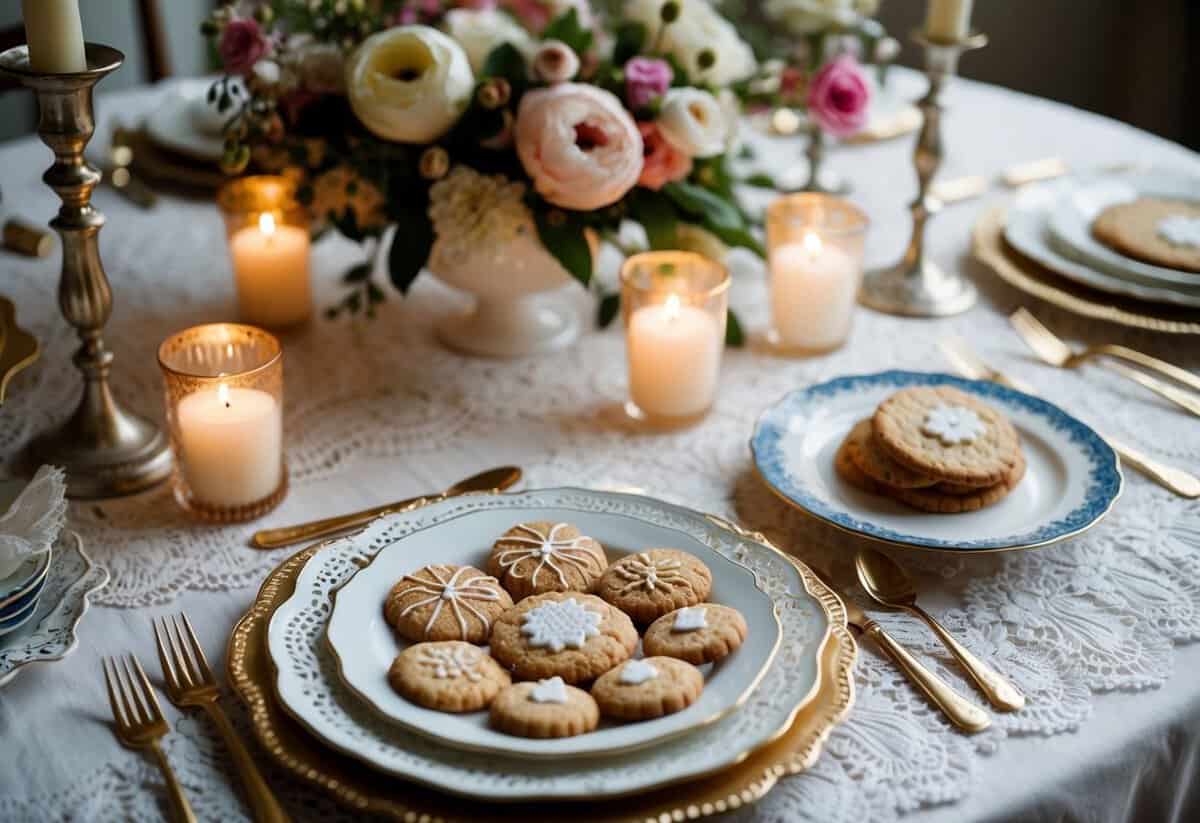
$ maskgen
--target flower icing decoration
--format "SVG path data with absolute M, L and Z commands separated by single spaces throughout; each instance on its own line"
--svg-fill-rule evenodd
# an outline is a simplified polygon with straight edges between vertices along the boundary
M 640 588 L 652 593 L 658 588 L 670 589 L 678 585 L 692 586 L 691 582 L 681 573 L 682 565 L 681 561 L 671 558 L 652 558 L 646 553 L 642 553 L 630 560 L 626 561 L 615 567 L 616 573 L 626 582 L 617 592 L 621 594 Z
M 540 680 L 529 693 L 529 700 L 538 703 L 566 704 L 567 700 L 567 695 L 565 683 L 559 675 L 548 679 Z
M 529 645 L 535 648 L 546 648 L 555 653 L 567 648 L 581 649 L 589 637 L 598 636 L 603 615 L 587 608 L 573 597 L 562 601 L 551 601 L 538 605 L 523 615 L 522 633 L 528 637 Z
M 920 430 L 926 435 L 937 438 L 944 446 L 950 446 L 972 443 L 987 430 L 986 423 L 975 411 L 967 407 L 939 404 L 928 412 Z
M 564 538 L 560 535 L 570 524 L 559 523 L 552 526 L 546 535 L 530 526 L 522 524 L 515 528 L 523 534 L 504 537 L 502 542 L 519 544 L 519 548 L 505 549 L 498 554 L 497 561 L 506 574 L 513 578 L 529 577 L 532 584 L 537 584 L 539 574 L 546 568 L 557 576 L 559 584 L 565 588 L 569 586 L 561 564 L 571 564 L 586 572 L 590 569 L 597 575 L 603 570 L 602 564 L 594 552 L 588 548 L 589 537 L 582 535 L 572 538 Z M 516 568 L 526 560 L 537 560 L 532 572 L 520 573 Z
M 462 639 L 468 635 L 467 614 L 472 615 L 478 620 L 486 631 L 491 627 L 488 616 L 472 605 L 472 601 L 494 602 L 500 600 L 498 582 L 495 578 L 466 567 L 459 568 L 449 575 L 446 566 L 431 566 L 412 575 L 407 575 L 402 579 L 418 584 L 404 591 L 404 596 L 415 594 L 423 596 L 408 605 L 399 614 L 405 616 L 416 609 L 431 604 L 435 604 L 425 627 L 425 635 L 429 635 L 443 608 L 448 604 L 458 621 Z M 422 573 L 427 573 L 429 577 L 421 577 Z
M 436 647 L 430 648 L 421 648 L 418 663 L 433 670 L 433 676 L 438 679 L 456 679 L 464 677 L 471 682 L 479 682 L 483 677 L 479 670 L 479 664 L 482 658 L 482 653 L 472 647 L 457 646 L 450 648 Z
M 1161 219 L 1156 226 L 1156 233 L 1169 243 L 1175 246 L 1185 246 L 1200 247 L 1200 217 L 1191 217 L 1181 214 L 1174 214 Z
M 619 676 L 619 683 L 626 685 L 637 685 L 656 678 L 660 672 L 650 663 L 641 659 L 635 659 L 627 662 L 623 667 Z
M 678 609 L 672 625 L 672 632 L 689 632 L 707 628 L 706 611 L 705 607 L 695 606 Z

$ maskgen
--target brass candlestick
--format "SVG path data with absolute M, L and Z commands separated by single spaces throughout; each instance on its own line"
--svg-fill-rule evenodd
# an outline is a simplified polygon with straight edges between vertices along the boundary
M 957 41 L 933 41 L 923 32 L 915 32 L 912 39 L 925 49 L 929 91 L 917 104 L 923 116 L 923 122 L 914 151 L 914 163 L 919 183 L 918 195 L 910 207 L 913 223 L 912 235 L 906 252 L 899 264 L 867 272 L 858 298 L 862 304 L 886 313 L 923 317 L 953 315 L 967 310 L 976 303 L 977 293 L 974 285 L 957 273 L 946 271 L 927 258 L 924 244 L 926 223 L 941 207 L 942 203 L 930 194 L 930 186 L 943 158 L 941 131 L 941 94 L 947 79 L 955 73 L 959 56 L 965 51 L 981 48 L 988 42 L 985 35 L 977 33 Z
M 29 457 L 35 462 L 56 464 L 66 470 L 69 496 L 77 498 L 109 497 L 137 492 L 164 480 L 171 472 L 171 459 L 167 439 L 154 424 L 124 409 L 113 394 L 108 380 L 114 356 L 105 346 L 102 332 L 112 310 L 112 293 L 98 252 L 97 235 L 105 219 L 90 203 L 91 192 L 101 179 L 101 174 L 84 160 L 83 152 L 95 129 L 92 92 L 97 82 L 121 66 L 125 55 L 112 47 L 86 43 L 87 71 L 57 74 L 32 70 L 26 45 L 0 53 L 0 70 L 34 91 L 39 107 L 38 135 L 55 154 L 55 162 L 42 177 L 63 202 L 56 217 L 49 223 L 61 236 L 63 259 L 58 300 L 63 317 L 75 328 L 82 343 L 73 360 L 83 375 L 83 394 L 77 409 L 61 428 L 41 435 L 31 444 Z

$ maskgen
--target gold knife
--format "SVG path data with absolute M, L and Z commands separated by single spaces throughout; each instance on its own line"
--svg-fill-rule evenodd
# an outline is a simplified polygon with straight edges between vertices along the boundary
M 516 484 L 522 477 L 521 469 L 514 466 L 502 466 L 485 471 L 459 481 L 440 493 L 406 499 L 347 514 L 282 528 L 260 530 L 253 535 L 252 546 L 262 549 L 273 549 L 312 539 L 329 536 L 366 524 L 377 517 L 398 511 L 424 498 L 442 499 L 472 492 L 502 491 Z

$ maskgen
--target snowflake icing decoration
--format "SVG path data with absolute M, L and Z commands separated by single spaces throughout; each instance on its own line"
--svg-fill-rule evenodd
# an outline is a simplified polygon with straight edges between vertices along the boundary
M 475 570 L 465 567 L 458 568 L 447 579 L 445 566 L 430 566 L 411 575 L 407 575 L 402 579 L 418 584 L 402 592 L 401 597 L 415 594 L 424 596 L 405 607 L 399 614 L 405 616 L 424 605 L 435 604 L 424 630 L 428 637 L 444 606 L 448 603 L 459 624 L 461 634 L 459 639 L 466 639 L 468 632 L 467 613 L 479 620 L 485 632 L 490 629 L 490 619 L 469 601 L 499 602 L 498 581 L 493 577 L 480 573 L 471 578 L 462 576 Z M 421 577 L 422 572 L 428 573 L 429 578 Z
M 1175 214 L 1164 218 L 1157 223 L 1156 228 L 1157 234 L 1173 246 L 1183 246 L 1200 247 L 1200 218 L 1195 218 L 1182 214 Z
M 478 668 L 483 655 L 473 647 L 456 646 L 452 648 L 438 647 L 429 648 L 423 644 L 418 657 L 418 663 L 433 670 L 433 676 L 438 679 L 456 679 L 463 676 L 471 682 L 479 682 L 483 677 Z
M 986 425 L 982 418 L 972 409 L 962 406 L 939 404 L 928 412 L 920 430 L 926 435 L 937 438 L 944 446 L 949 446 L 972 443 L 986 431 Z
M 546 648 L 555 653 L 567 648 L 581 649 L 589 637 L 600 635 L 599 626 L 603 618 L 602 614 L 589 609 L 574 598 L 561 601 L 551 601 L 538 605 L 523 615 L 522 634 L 526 635 L 530 646 L 536 648 Z
M 594 552 L 587 547 L 590 538 L 582 535 L 572 538 L 563 538 L 558 535 L 570 525 L 566 523 L 556 523 L 545 535 L 527 524 L 520 524 L 514 528 L 523 534 L 504 536 L 500 542 L 520 544 L 520 548 L 502 549 L 497 556 L 497 563 L 510 577 L 519 579 L 528 576 L 536 587 L 538 576 L 547 567 L 556 575 L 560 585 L 566 588 L 569 584 L 559 563 L 570 564 L 585 572 L 600 573 L 603 569 L 603 565 Z M 518 573 L 517 568 L 524 560 L 537 559 L 532 572 Z

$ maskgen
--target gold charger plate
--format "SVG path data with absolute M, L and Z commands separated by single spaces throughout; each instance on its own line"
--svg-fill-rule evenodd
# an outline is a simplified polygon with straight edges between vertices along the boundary
M 266 634 L 272 615 L 294 590 L 300 571 L 322 544 L 303 550 L 285 561 L 269 574 L 249 611 L 236 624 L 227 645 L 227 675 L 234 690 L 248 708 L 254 735 L 271 758 L 292 774 L 328 792 L 344 806 L 401 820 L 462 821 L 567 818 L 586 821 L 665 821 L 701 818 L 753 803 L 766 794 L 780 778 L 809 768 L 816 760 L 829 733 L 848 713 L 853 702 L 852 668 L 858 651 L 847 627 L 845 609 L 837 595 L 799 561 L 787 556 L 799 569 L 807 589 L 820 601 L 830 620 L 830 631 L 821 656 L 819 693 L 796 714 L 791 726 L 779 738 L 749 755 L 737 765 L 717 774 L 643 794 L 601 803 L 515 804 L 485 804 L 449 796 L 369 770 L 354 758 L 325 747 L 282 708 L 274 694 L 275 673 L 266 648 Z M 749 535 L 753 539 L 768 543 L 759 535 Z
M 1007 245 L 1003 235 L 1007 209 L 1002 205 L 985 212 L 973 226 L 972 254 L 1007 283 L 1024 292 L 1075 314 L 1131 327 L 1166 333 L 1200 335 L 1200 310 L 1169 306 L 1111 294 L 1074 283 L 1022 255 Z

